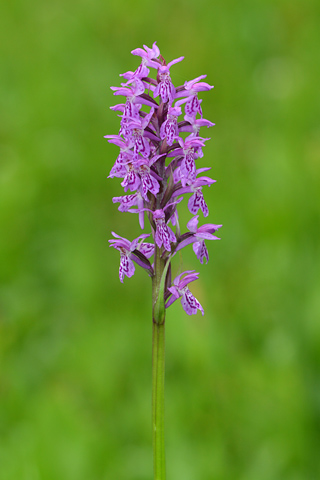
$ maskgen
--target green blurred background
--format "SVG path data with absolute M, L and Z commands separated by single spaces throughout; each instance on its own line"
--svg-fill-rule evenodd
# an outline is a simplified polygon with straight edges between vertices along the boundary
M 196 268 L 202 275 L 192 290 L 205 308 L 205 316 L 187 317 L 178 301 L 167 311 L 166 408 L 167 471 L 169 480 L 311 480 L 320 479 L 320 305 L 319 224 L 320 184 L 319 3 L 315 0 L 260 0 L 129 2 L 7 0 L 2 3 L 0 18 L 1 69 L 0 76 L 0 171 L 1 226 L 0 247 L 0 340 L 1 362 L 0 407 L 0 480 L 147 480 L 152 478 L 151 415 L 151 284 L 146 274 L 139 270 L 121 286 L 118 277 L 119 254 L 107 246 L 111 229 L 130 240 L 140 234 L 136 215 L 120 214 L 110 198 L 123 192 L 118 179 L 106 180 L 118 150 L 102 137 L 118 131 L 119 119 L 108 107 L 118 102 L 108 87 L 120 84 L 119 74 L 136 68 L 140 59 L 129 54 L 132 49 L 157 42 L 167 62 L 184 54 L 185 60 L 171 69 L 176 86 L 205 73 L 215 89 L 202 95 L 204 116 L 215 123 L 201 164 L 212 166 L 212 176 L 218 182 L 205 192 L 212 223 L 222 223 L 221 241 L 209 243 L 210 263 L 201 267 L 190 247 L 183 253 L 184 269 Z M 189 217 L 187 211 L 181 214 L 183 227 Z

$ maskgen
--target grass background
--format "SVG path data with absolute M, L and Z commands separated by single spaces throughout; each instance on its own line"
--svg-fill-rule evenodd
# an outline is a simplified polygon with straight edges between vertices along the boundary
M 192 290 L 204 307 L 206 316 L 187 317 L 178 302 L 168 311 L 166 361 L 166 428 L 168 480 L 315 480 L 320 478 L 319 450 L 320 408 L 320 330 L 319 225 L 320 183 L 319 4 L 314 0 L 254 0 L 131 2 L 5 0 L 0 7 L 0 204 L 0 348 L 1 370 L 0 395 L 0 480 L 146 480 L 152 478 L 151 415 L 151 287 L 149 278 L 141 270 L 121 285 L 118 279 L 118 254 L 107 246 L 111 229 L 130 239 L 140 234 L 136 215 L 120 214 L 110 197 L 121 194 L 119 180 L 106 180 L 118 150 L 102 137 L 118 131 L 118 117 L 107 108 L 116 102 L 109 87 L 120 83 L 119 74 L 136 68 L 139 59 L 130 55 L 130 50 L 156 41 L 167 61 L 185 55 L 185 60 L 171 69 L 175 85 L 205 73 L 215 90 L 202 94 L 204 116 L 215 123 L 202 163 L 210 166 L 217 183 L 205 192 L 212 223 L 223 223 L 220 242 L 209 243 L 210 265 L 200 266 L 190 247 L 184 254 L 184 268 L 195 268 L 202 274 Z

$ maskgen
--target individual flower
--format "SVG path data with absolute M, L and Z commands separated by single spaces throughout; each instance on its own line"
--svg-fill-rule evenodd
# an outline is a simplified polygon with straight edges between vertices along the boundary
M 155 99 L 160 93 L 161 100 L 165 103 L 169 101 L 172 103 L 175 97 L 176 90 L 171 80 L 170 73 L 170 67 L 174 64 L 178 63 L 184 59 L 184 57 L 180 57 L 173 60 L 166 65 L 162 65 L 158 66 L 158 79 L 159 83 L 154 92 Z
M 173 107 L 169 106 L 168 108 L 167 119 L 162 123 L 164 124 L 161 125 L 160 136 L 163 141 L 166 137 L 167 144 L 171 146 L 173 144 L 175 137 L 178 137 L 178 128 L 177 119 L 181 114 L 181 108 L 179 107 Z
M 191 180 L 187 179 L 184 186 L 178 184 L 180 177 L 180 173 L 179 169 L 176 169 L 176 177 L 177 187 L 172 196 L 173 197 L 181 195 L 185 193 L 192 193 L 192 195 L 188 201 L 188 207 L 191 214 L 196 215 L 199 209 L 201 209 L 205 218 L 209 213 L 208 207 L 204 199 L 202 191 L 202 187 L 207 185 L 208 186 L 212 185 L 216 181 L 206 176 L 199 177 L 194 180 L 190 179 Z M 204 168 L 196 170 L 196 175 L 210 169 L 211 168 Z
M 118 135 L 107 135 L 103 138 L 107 138 L 109 142 L 114 144 L 120 147 L 120 153 L 116 160 L 116 161 L 112 168 L 108 177 L 110 178 L 117 177 L 124 178 L 127 173 L 126 165 L 133 162 L 133 155 L 132 146 L 129 142 L 124 140 Z
M 133 72 L 131 70 L 119 75 L 121 76 L 127 80 L 130 81 L 137 78 L 140 80 L 143 78 L 148 76 L 149 74 L 149 70 L 146 65 L 145 63 L 141 63 L 137 69 Z
M 175 154 L 182 154 L 183 156 L 180 167 L 180 172 L 181 182 L 184 187 L 188 181 L 194 181 L 196 176 L 196 169 L 195 160 L 198 156 L 195 150 L 204 146 L 205 146 L 204 141 L 208 140 L 200 137 L 196 137 L 190 134 L 184 141 L 181 137 L 177 137 L 178 142 L 181 148 L 181 149 L 178 148 L 175 152 Z
M 174 301 L 181 297 L 181 303 L 183 308 L 188 315 L 192 315 L 197 313 L 197 309 L 201 311 L 202 315 L 204 315 L 204 310 L 199 302 L 190 291 L 187 285 L 193 281 L 197 280 L 199 275 L 198 273 L 194 273 L 196 270 L 190 270 L 182 273 L 175 278 L 172 286 L 168 288 L 169 292 L 171 293 L 171 297 L 169 299 L 166 304 L 166 309 L 175 302 Z M 181 278 L 184 274 L 185 278 Z
M 149 124 L 154 112 L 154 108 L 151 108 L 150 113 L 143 118 L 135 119 L 131 119 L 127 124 L 127 129 L 131 131 L 133 147 L 134 149 L 134 155 L 140 153 L 145 157 L 149 157 L 150 153 L 150 148 L 149 141 L 146 137 L 145 129 Z M 154 135 L 151 137 L 156 139 L 158 138 Z
M 148 201 L 147 193 L 150 191 L 155 197 L 159 191 L 160 187 L 158 180 L 163 180 L 157 174 L 150 169 L 148 162 L 143 159 L 138 162 L 137 166 L 137 170 L 139 174 L 141 181 L 141 186 L 142 194 L 145 200 Z
M 207 75 L 202 75 L 192 80 L 184 82 L 184 88 L 179 90 L 181 91 L 177 95 L 177 97 L 190 96 L 196 95 L 199 91 L 206 91 L 210 90 L 214 87 L 204 82 L 199 82 L 199 80 L 201 80 L 207 77 Z
M 110 87 L 113 91 L 115 95 L 122 95 L 127 98 L 126 102 L 141 104 L 142 103 L 152 107 L 158 104 L 151 98 L 145 98 L 144 94 L 145 86 L 143 82 L 136 77 L 125 84 L 126 86 L 116 87 Z M 131 84 L 133 86 L 127 86 Z
M 154 68 L 158 68 L 158 64 L 153 60 L 155 60 L 159 57 L 160 53 L 160 51 L 158 47 L 154 41 L 152 48 L 150 48 L 145 45 L 143 45 L 144 49 L 140 48 L 135 49 L 130 52 L 133 53 L 131 54 L 140 56 L 142 59 L 142 65 L 146 65 L 151 66 Z
M 189 132 L 197 136 L 199 135 L 200 128 L 203 126 L 210 127 L 215 125 L 215 124 L 206 119 L 200 118 L 197 119 L 195 116 L 191 116 L 185 115 L 183 119 L 191 125 L 184 125 L 180 127 L 179 126 L 179 131 L 182 132 Z
M 132 192 L 138 189 L 141 183 L 141 180 L 135 168 L 133 163 L 130 162 L 125 164 L 126 170 L 126 176 L 125 174 L 124 179 L 121 183 L 121 186 L 124 187 L 124 188 L 125 193 L 128 189 Z
M 139 242 L 140 238 L 142 240 L 150 236 L 150 234 L 143 234 L 138 237 L 131 242 L 113 232 L 111 232 L 115 239 L 108 240 L 111 244 L 110 247 L 116 248 L 120 253 L 120 257 L 119 278 L 123 284 L 124 276 L 131 277 L 134 275 L 135 269 L 133 262 L 134 261 L 144 268 L 147 268 L 147 263 L 145 264 L 141 261 L 140 257 L 134 254 L 135 249 L 139 252 L 147 259 L 154 253 L 154 245 L 147 243 Z
M 166 224 L 164 211 L 162 209 L 158 209 L 153 212 L 153 218 L 156 226 L 155 241 L 159 248 L 163 245 L 165 249 L 169 252 L 171 252 L 171 242 L 176 242 L 176 238 L 173 232 L 167 224 Z
M 212 234 L 223 225 L 207 224 L 203 225 L 198 228 L 198 219 L 199 215 L 197 215 L 188 222 L 187 227 L 190 233 L 184 234 L 184 236 L 181 236 L 181 241 L 177 247 L 176 252 L 189 244 L 193 243 L 193 249 L 197 257 L 202 264 L 205 257 L 207 263 L 209 259 L 207 248 L 205 244 L 205 240 L 219 240 L 221 239 Z

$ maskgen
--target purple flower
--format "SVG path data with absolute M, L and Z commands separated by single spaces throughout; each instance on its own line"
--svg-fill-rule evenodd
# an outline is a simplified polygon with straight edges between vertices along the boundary
M 145 129 L 149 124 L 154 112 L 154 108 L 151 108 L 151 112 L 142 119 L 132 119 L 128 122 L 127 127 L 131 132 L 134 151 L 134 155 L 140 153 L 145 157 L 149 157 L 150 153 L 150 147 L 149 142 L 147 138 L 145 138 Z M 155 135 L 153 136 L 157 139 Z
M 132 79 L 134 80 L 131 80 L 125 84 L 120 87 L 110 87 L 113 91 L 115 96 L 116 95 L 122 95 L 126 97 L 129 102 L 134 103 L 135 103 L 137 97 L 143 93 L 144 93 L 145 88 L 144 84 L 140 79 L 136 78 Z M 128 87 L 129 84 L 132 84 L 132 86 Z M 140 99 L 139 97 L 139 102 L 137 103 L 140 103 Z
M 124 141 L 118 136 L 111 136 L 108 135 L 103 138 L 108 138 L 108 142 L 115 144 L 120 147 L 120 153 L 116 160 L 116 161 L 111 170 L 108 178 L 118 177 L 123 178 L 127 175 L 127 170 L 126 165 L 133 162 L 133 154 L 131 145 Z
M 158 75 L 159 83 L 154 92 L 154 96 L 155 98 L 160 94 L 162 101 L 165 103 L 169 101 L 172 103 L 175 97 L 176 91 L 175 87 L 172 83 L 170 76 L 170 72 L 169 70 L 172 65 L 182 61 L 185 57 L 180 57 L 174 60 L 173 60 L 167 65 L 160 65 L 158 68 Z
M 210 90 L 214 87 L 204 82 L 199 82 L 199 80 L 201 80 L 207 77 L 207 75 L 202 75 L 190 81 L 186 81 L 184 84 L 184 88 L 182 88 L 176 96 L 177 98 L 180 97 L 188 96 L 189 97 L 195 95 L 200 91 L 206 91 Z
M 180 57 L 167 63 L 161 54 L 155 41 L 151 48 L 145 45 L 132 51 L 132 54 L 141 58 L 141 62 L 135 71 L 128 71 L 120 75 L 126 81 L 118 87 L 111 87 L 115 96 L 124 96 L 124 102 L 110 108 L 120 116 L 120 129 L 118 135 L 105 135 L 109 142 L 119 147 L 120 152 L 108 176 L 121 178 L 121 185 L 127 194 L 113 197 L 113 203 L 117 203 L 119 212 L 138 213 L 141 230 L 145 227 L 145 211 L 150 224 L 154 243 L 143 242 L 150 234 L 142 234 L 131 242 L 114 233 L 110 245 L 120 252 L 119 278 L 122 283 L 125 276 L 130 277 L 135 273 L 135 263 L 147 270 L 153 281 L 154 312 L 163 311 L 165 300 L 167 308 L 180 296 L 184 310 L 190 315 L 203 310 L 200 304 L 189 291 L 188 284 L 198 278 L 198 274 L 193 271 L 187 271 L 177 277 L 171 286 L 171 262 L 176 253 L 187 245 L 192 244 L 194 252 L 201 263 L 208 262 L 209 256 L 205 241 L 219 239 L 213 234 L 222 225 L 206 224 L 198 227 L 199 209 L 207 218 L 209 210 L 203 194 L 203 187 L 211 185 L 216 181 L 206 176 L 198 176 L 211 168 L 196 168 L 196 161 L 203 156 L 202 149 L 208 139 L 203 137 L 200 132 L 202 127 L 210 127 L 215 124 L 203 118 L 201 106 L 203 100 L 198 98 L 198 93 L 211 90 L 212 86 L 204 82 L 206 75 L 202 75 L 177 87 L 173 85 L 170 74 L 170 68 L 185 57 Z M 176 205 L 182 200 L 185 193 L 190 194 L 188 201 L 188 208 L 193 217 L 188 223 L 188 232 L 181 233 Z M 161 255 L 161 262 L 164 268 L 163 272 L 158 272 L 159 262 L 150 263 L 149 258 L 155 252 Z M 153 68 L 157 73 L 151 79 Z M 160 314 L 154 314 L 160 318 Z
M 209 186 L 216 181 L 208 177 L 204 176 L 193 180 L 186 179 L 185 186 L 178 187 L 175 191 L 172 196 L 173 197 L 181 195 L 185 193 L 194 193 L 189 199 L 188 204 L 189 211 L 195 216 L 200 208 L 201 209 L 205 218 L 209 213 L 208 207 L 204 199 L 202 191 L 202 187 L 206 185 Z M 197 174 L 210 169 L 211 168 L 204 168 L 196 170 L 196 176 Z M 177 184 L 180 178 L 179 172 L 180 173 L 179 169 L 176 170 L 177 174 L 176 180 Z
M 136 192 L 136 193 L 128 195 L 123 196 L 115 197 L 112 198 L 113 203 L 120 203 L 118 210 L 122 212 L 127 212 L 131 208 L 134 206 L 138 206 L 139 208 L 143 208 L 143 199 L 140 193 Z M 140 201 L 140 206 L 139 203 L 139 199 Z
M 153 218 L 156 226 L 155 241 L 159 248 L 163 245 L 167 251 L 171 252 L 171 247 L 170 242 L 176 242 L 176 238 L 173 232 L 170 228 L 165 221 L 165 214 L 163 210 L 159 209 L 153 212 Z
M 142 103 L 151 107 L 155 106 L 156 102 L 150 100 L 143 97 L 142 94 L 144 94 L 145 86 L 143 82 L 136 77 L 130 81 L 128 81 L 134 85 L 131 87 L 126 86 L 118 87 L 109 87 L 114 91 L 114 95 L 122 95 L 126 97 L 128 102 L 133 103 L 138 103 L 138 104 Z
M 181 297 L 181 303 L 183 308 L 188 315 L 192 315 L 197 313 L 197 309 L 201 311 L 202 315 L 204 315 L 204 310 L 199 302 L 190 291 L 187 285 L 193 281 L 197 280 L 199 275 L 198 273 L 192 273 L 196 270 L 189 270 L 191 271 L 186 271 L 177 276 L 173 282 L 173 286 L 169 287 L 168 289 L 172 295 L 169 299 L 166 304 L 166 309 L 175 302 L 174 301 Z M 186 276 L 182 279 L 180 278 L 184 275 Z
M 126 174 L 123 181 L 122 180 L 121 185 L 122 187 L 123 185 L 125 193 L 129 188 L 130 191 L 134 191 L 137 190 L 141 183 L 141 180 L 139 176 L 136 171 L 133 163 L 127 163 L 126 166 L 127 173 Z
M 178 128 L 177 119 L 181 113 L 181 108 L 179 107 L 170 107 L 169 105 L 168 111 L 167 118 L 163 124 L 161 125 L 160 136 L 162 140 L 167 139 L 167 144 L 171 146 L 173 144 L 175 137 L 178 137 Z
M 176 98 L 181 97 L 188 97 L 182 100 L 178 100 L 175 106 L 179 106 L 186 102 L 185 108 L 185 112 L 187 116 L 191 117 L 195 117 L 198 112 L 202 118 L 201 100 L 198 99 L 197 95 L 199 91 L 204 91 L 209 90 L 214 87 L 204 82 L 197 82 L 206 77 L 206 74 L 201 76 L 195 79 L 185 83 L 183 88 L 176 94 Z
M 191 135 L 184 140 L 178 136 L 177 139 L 181 148 L 177 150 L 177 153 L 183 153 L 183 158 L 180 167 L 181 182 L 184 187 L 188 181 L 194 181 L 196 176 L 196 171 L 195 160 L 197 156 L 195 149 L 200 148 L 205 145 L 203 141 L 207 140 L 200 137 L 195 137 Z
M 209 259 L 208 251 L 205 244 L 205 240 L 219 240 L 221 239 L 211 234 L 223 225 L 207 224 L 203 225 L 197 228 L 199 215 L 197 215 L 188 222 L 187 227 L 193 236 L 188 238 L 180 243 L 177 249 L 178 250 L 190 243 L 193 243 L 193 249 L 197 257 L 202 264 L 205 257 L 207 263 Z
M 193 188 L 193 195 L 189 198 L 188 203 L 188 207 L 190 212 L 194 215 L 196 215 L 200 207 L 201 211 L 202 210 L 204 217 L 208 217 L 209 213 L 208 207 L 204 199 L 202 191 L 202 187 Z
M 196 136 L 198 136 L 201 127 L 204 126 L 209 127 L 216 125 L 208 120 L 202 118 L 198 119 L 197 120 L 195 116 L 189 116 L 185 115 L 184 119 L 191 124 L 189 125 L 183 126 L 179 128 L 179 131 L 190 132 Z
M 122 284 L 125 275 L 129 278 L 134 275 L 135 267 L 132 260 L 139 264 L 145 268 L 146 267 L 133 252 L 136 250 L 140 251 L 144 257 L 149 258 L 154 252 L 154 245 L 146 243 L 139 243 L 139 239 L 144 239 L 150 236 L 150 234 L 143 234 L 138 237 L 131 242 L 113 232 L 111 232 L 115 239 L 109 240 L 111 246 L 119 250 L 120 254 L 120 258 L 119 277 Z
M 134 55 L 137 55 L 141 57 L 142 57 L 142 64 L 145 65 L 152 66 L 153 68 L 157 68 L 158 66 L 153 60 L 157 59 L 160 55 L 160 51 L 156 44 L 156 42 L 154 42 L 152 48 L 150 48 L 145 45 L 143 45 L 144 49 L 140 48 L 135 49 L 130 52 Z
M 142 185 L 142 194 L 145 200 L 148 201 L 148 200 L 147 194 L 149 190 L 155 197 L 159 191 L 160 187 L 159 183 L 156 177 L 160 178 L 151 170 L 150 169 L 149 165 L 145 162 L 141 162 L 138 171 L 141 179 Z
M 124 178 L 127 173 L 126 164 L 132 161 L 132 159 L 129 154 L 126 153 L 122 151 L 120 151 L 120 153 L 116 160 L 116 161 L 112 168 L 108 177 L 109 178 L 117 177 Z

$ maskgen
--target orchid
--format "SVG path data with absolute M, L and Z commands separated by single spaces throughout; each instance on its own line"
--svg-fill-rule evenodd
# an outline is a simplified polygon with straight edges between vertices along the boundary
M 141 266 L 152 279 L 153 359 L 153 404 L 154 479 L 165 480 L 164 440 L 163 436 L 164 368 L 164 330 L 166 311 L 177 299 L 181 299 L 182 308 L 189 315 L 194 315 L 199 311 L 204 315 L 204 309 L 189 289 L 189 284 L 200 277 L 193 269 L 179 273 L 171 283 L 172 266 L 175 255 L 190 244 L 201 264 L 208 261 L 209 255 L 205 240 L 219 240 L 213 233 L 223 225 L 205 224 L 198 227 L 200 210 L 205 218 L 210 214 L 204 191 L 216 181 L 202 174 L 211 168 L 198 165 L 203 156 L 203 148 L 209 139 L 200 135 L 201 128 L 215 126 L 212 122 L 204 118 L 201 106 L 202 100 L 197 96 L 214 88 L 203 81 L 206 75 L 201 75 L 176 87 L 172 82 L 170 70 L 185 58 L 181 56 L 167 63 L 160 53 L 155 41 L 150 49 L 147 45 L 131 51 L 142 60 L 135 71 L 128 71 L 120 75 L 126 81 L 118 87 L 110 87 L 115 96 L 124 96 L 124 101 L 110 108 L 120 114 L 120 128 L 118 134 L 106 135 L 108 142 L 119 147 L 120 152 L 109 174 L 109 178 L 119 178 L 125 194 L 112 197 L 113 203 L 118 204 L 118 210 L 127 214 L 138 213 L 140 229 L 145 230 L 145 216 L 149 221 L 151 233 L 142 233 L 131 241 L 113 232 L 109 245 L 120 252 L 119 280 L 123 283 L 125 276 L 131 278 L 135 273 L 136 265 Z M 188 194 L 187 206 L 192 217 L 187 224 L 187 231 L 181 234 L 178 207 Z M 153 238 L 153 243 L 144 241 L 149 237 Z

